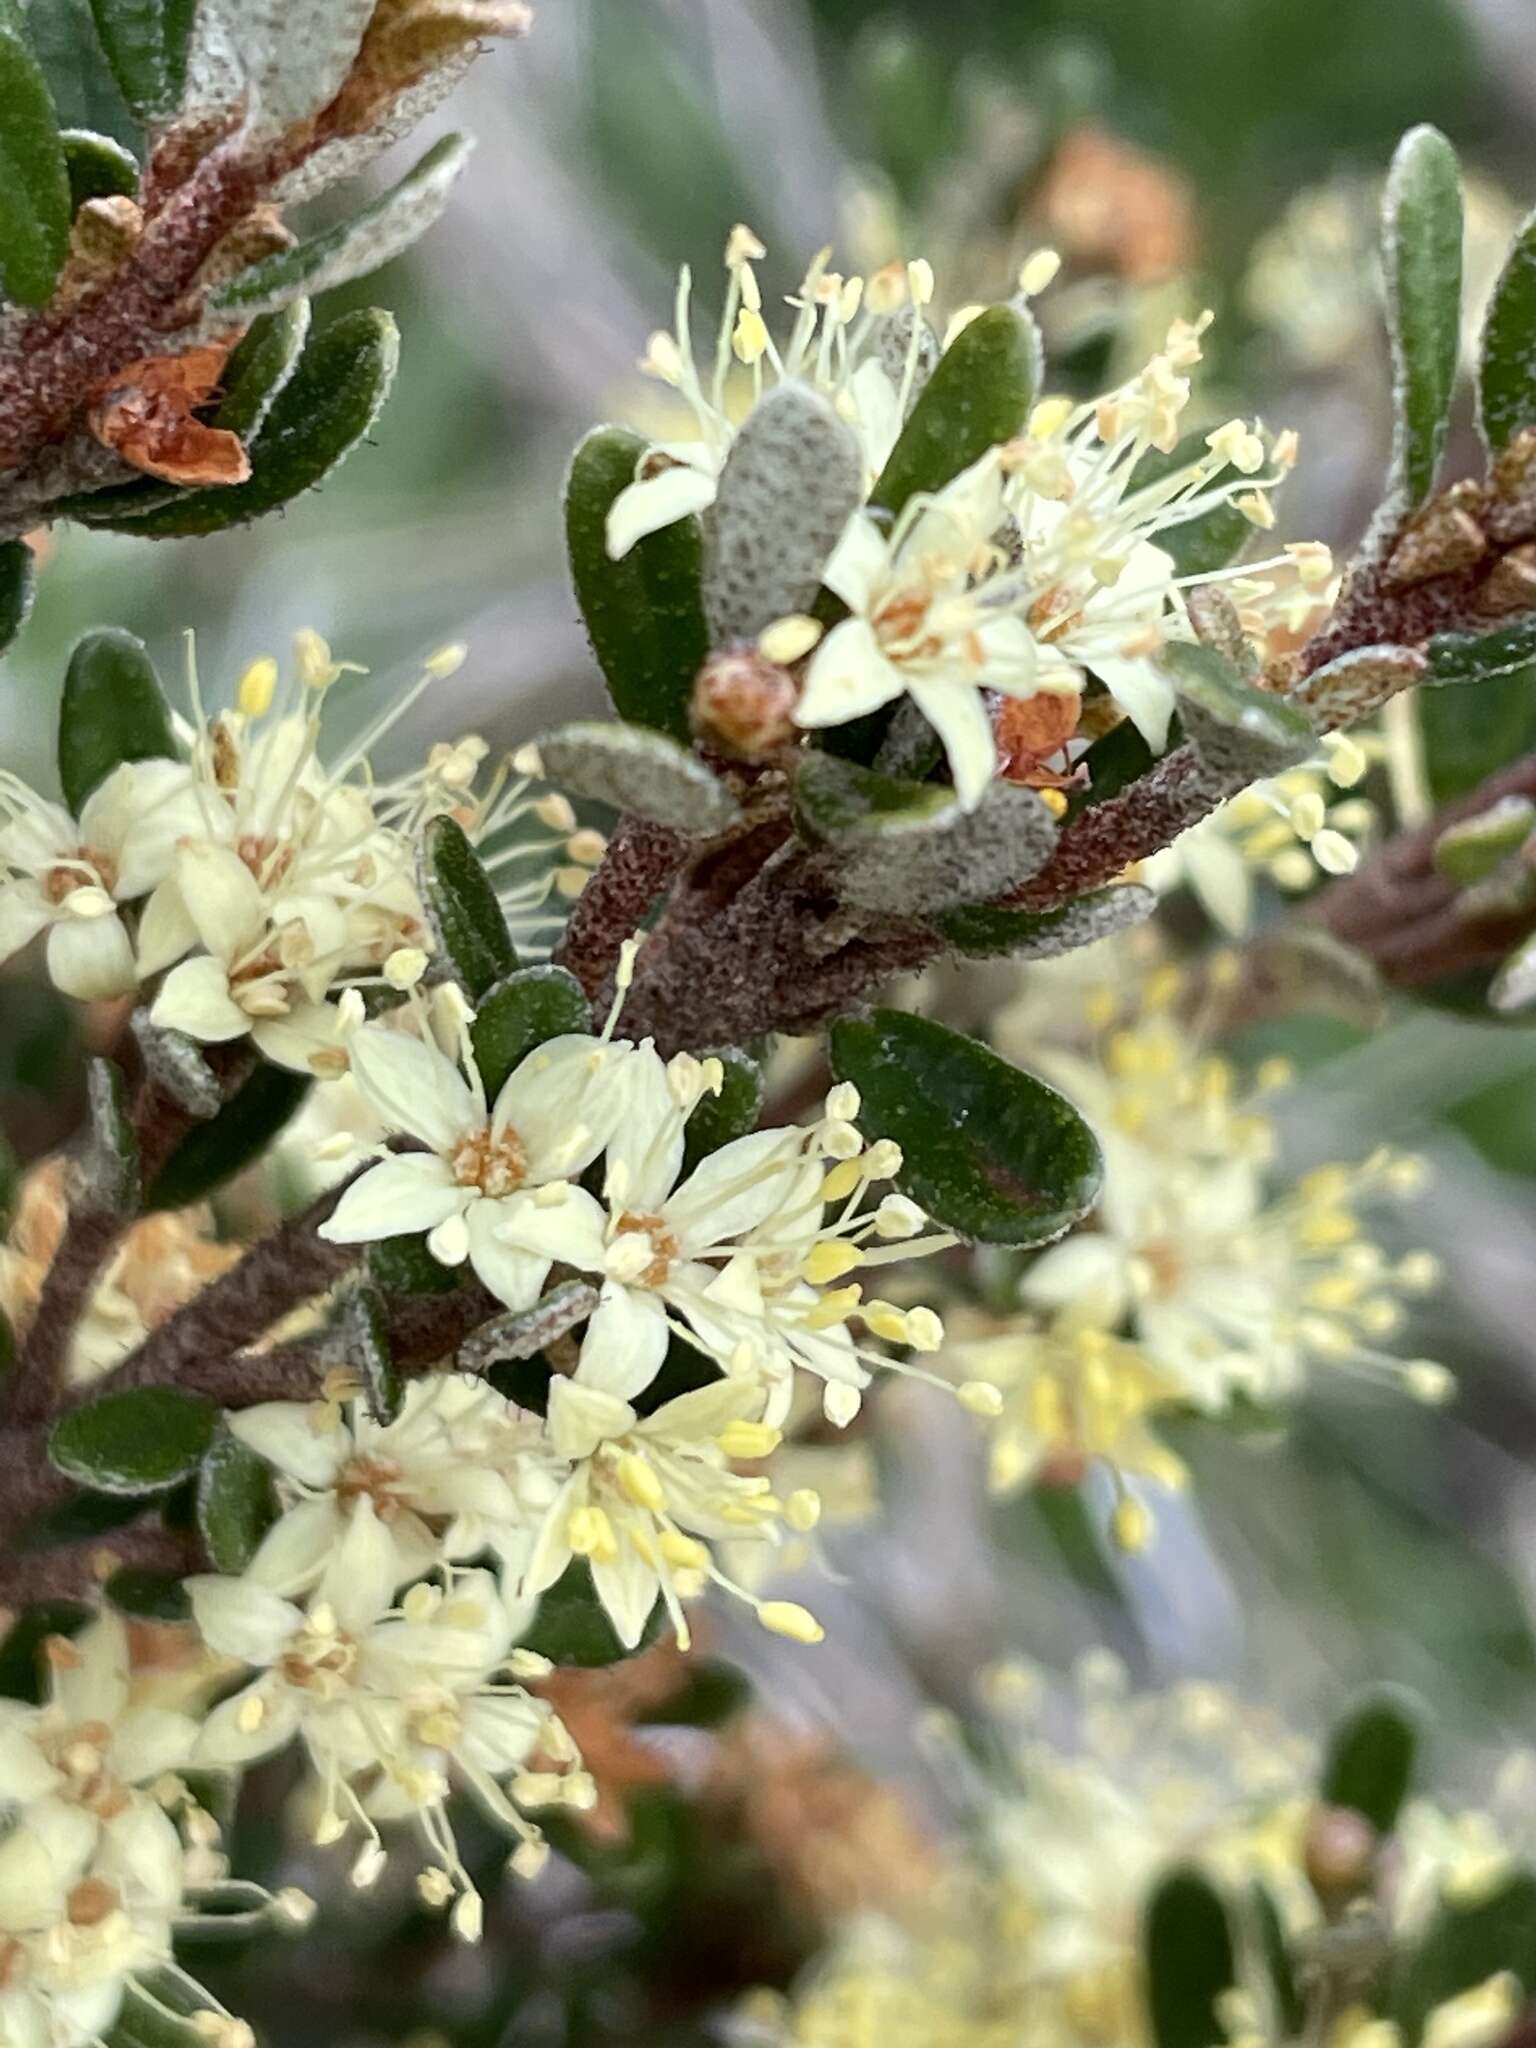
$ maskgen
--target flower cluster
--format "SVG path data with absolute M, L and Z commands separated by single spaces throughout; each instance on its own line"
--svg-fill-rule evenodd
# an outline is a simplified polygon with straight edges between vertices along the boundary
M 957 1377 L 996 1386 L 1001 1406 L 992 1441 L 991 1482 L 1002 1492 L 1026 1483 L 1076 1484 L 1095 1463 L 1109 1472 L 1118 1493 L 1112 1531 L 1127 1549 L 1140 1549 L 1151 1530 L 1148 1508 L 1126 1483 L 1133 1477 L 1176 1489 L 1184 1468 L 1155 1432 L 1157 1412 L 1188 1407 L 1219 1414 L 1241 1401 L 1271 1405 L 1292 1398 L 1315 1366 L 1344 1368 L 1434 1405 L 1451 1396 L 1448 1372 L 1430 1359 L 1402 1359 L 1383 1347 L 1404 1326 L 1404 1303 L 1437 1285 L 1438 1262 L 1424 1250 L 1391 1258 L 1362 1233 L 1361 1209 L 1413 1196 L 1425 1182 L 1422 1160 L 1381 1148 L 1359 1163 L 1322 1165 L 1286 1186 L 1275 1182 L 1276 1131 L 1263 1099 L 1291 1079 L 1284 1062 L 1266 1061 L 1247 1082 L 1230 1062 L 1210 1052 L 1196 986 L 1177 967 L 1135 958 L 1135 945 L 1116 955 L 1119 980 L 1072 990 L 1079 968 L 1033 970 L 1059 997 L 1043 1009 L 1029 994 L 1002 1035 L 1028 1041 L 1030 1061 L 1067 1091 L 1096 1129 L 1107 1162 L 1104 1196 L 1093 1223 L 1045 1251 L 1023 1271 L 1014 1313 L 956 1321 L 947 1360 Z M 1218 997 L 1235 962 L 1217 955 L 1206 984 Z
M 7 774 L 0 779 L 0 959 L 45 933 L 48 972 L 58 988 L 82 1000 L 119 996 L 153 984 L 152 1021 L 208 1046 L 248 1037 L 266 1058 L 302 1073 L 343 1073 L 335 991 L 419 975 L 433 944 L 415 879 L 418 843 L 429 818 L 451 815 L 480 843 L 504 841 L 525 816 L 546 829 L 530 840 L 525 830 L 489 860 L 493 872 L 537 855 L 542 867 L 535 880 L 509 886 L 504 906 L 513 925 L 536 932 L 549 893 L 576 894 L 601 843 L 581 832 L 564 797 L 529 795 L 530 782 L 503 763 L 481 794 L 474 788 L 489 749 L 475 736 L 434 744 L 424 765 L 391 783 L 374 778 L 368 757 L 423 693 L 456 672 L 464 648 L 446 647 L 335 759 L 322 759 L 322 714 L 332 688 L 355 664 L 336 661 L 318 634 L 303 632 L 285 675 L 270 657 L 252 662 L 239 681 L 233 707 L 207 716 L 190 661 L 191 722 L 176 720 L 181 757 L 123 762 L 84 800 L 78 819 Z
M 1021 434 L 991 450 L 936 494 L 917 492 L 896 516 L 856 510 L 822 575 L 848 614 L 824 634 L 821 620 L 798 614 L 773 622 L 758 640 L 761 654 L 800 673 L 794 723 L 810 730 L 840 725 L 907 698 L 941 739 L 959 798 L 969 808 L 1012 754 L 995 700 L 1066 699 L 1050 748 L 1074 764 L 1088 738 L 1121 716 L 1131 719 L 1155 753 L 1165 747 L 1176 694 L 1159 658 L 1168 640 L 1197 638 L 1189 607 L 1192 594 L 1230 585 L 1238 627 L 1258 661 L 1280 615 L 1311 614 L 1333 582 L 1328 549 L 1306 542 L 1235 570 L 1183 575 L 1159 537 L 1233 507 L 1260 530 L 1276 523 L 1270 495 L 1296 459 L 1295 435 L 1266 436 L 1256 423 L 1233 419 L 1207 433 L 1192 456 L 1179 439 L 1208 316 L 1172 324 L 1164 347 L 1134 379 L 1092 402 L 1042 399 Z M 857 436 L 871 490 L 941 350 L 923 312 L 935 294 L 931 268 L 919 260 L 866 280 L 832 273 L 823 250 L 795 296 L 796 327 L 781 353 L 765 324 L 753 262 L 764 251 L 747 229 L 736 229 L 727 251 L 728 292 L 708 391 L 701 380 L 688 337 L 690 279 L 680 287 L 676 335 L 656 335 L 642 367 L 679 391 L 693 409 L 699 438 L 653 447 L 609 514 L 608 551 L 618 559 L 645 534 L 711 505 L 736 436 L 729 401 L 732 369 L 748 365 L 754 402 L 767 374 L 823 391 Z M 1052 281 L 1056 258 L 1041 251 L 1023 267 L 1019 304 Z M 983 309 L 972 306 L 949 323 L 948 347 Z
M 439 1049 L 421 1004 L 422 1036 L 384 1024 L 358 1024 L 347 1040 L 353 1080 L 384 1125 L 420 1148 L 388 1153 L 349 1183 L 321 1233 L 334 1242 L 361 1244 L 420 1231 L 437 1261 L 468 1266 L 512 1315 L 532 1312 L 554 1268 L 589 1279 L 593 1304 L 569 1371 L 551 1377 L 542 1424 L 502 1428 L 495 1457 L 519 1472 L 526 1543 L 504 1528 L 494 1539 L 508 1605 L 519 1613 L 580 1557 L 623 1643 L 636 1644 L 659 1597 L 686 1644 L 685 1602 L 712 1580 L 747 1599 L 767 1626 L 813 1641 L 819 1626 L 795 1605 L 759 1599 L 723 1572 L 711 1543 L 779 1544 L 784 1529 L 808 1531 L 820 1512 L 815 1494 L 799 1488 L 782 1501 L 762 1472 L 739 1472 L 777 1449 L 799 1384 L 818 1385 L 824 1417 L 840 1428 L 853 1419 L 876 1369 L 931 1376 L 871 1345 L 871 1337 L 919 1354 L 938 1350 L 944 1331 L 933 1311 L 866 1297 L 856 1273 L 951 1244 L 901 1195 L 866 1198 L 901 1165 L 897 1147 L 865 1144 L 853 1123 L 858 1094 L 842 1084 L 815 1125 L 758 1131 L 732 1140 L 685 1169 L 690 1114 L 722 1081 L 719 1063 L 682 1054 L 664 1063 L 649 1044 L 570 1033 L 533 1050 L 488 1102 L 462 1010 L 456 1058 Z M 659 1378 L 678 1344 L 694 1378 L 685 1391 L 658 1399 Z M 530 1519 L 527 1486 L 533 1467 L 554 1481 Z M 457 1444 L 460 1473 L 483 1454 Z
M 851 1916 L 792 2000 L 759 1994 L 741 2010 L 739 2041 L 795 2048 L 1074 2048 L 1138 2048 L 1153 2039 L 1142 1946 L 1149 1898 L 1166 1872 L 1193 1864 L 1216 1883 L 1246 1930 L 1256 1897 L 1266 1899 L 1276 1931 L 1323 1981 L 1336 1959 L 1348 1974 L 1366 1941 L 1413 1939 L 1442 1897 L 1480 1898 L 1511 1872 L 1511 1838 L 1491 1813 L 1456 1817 L 1419 1800 L 1401 1818 L 1401 1866 L 1378 1892 L 1362 1867 L 1354 1911 L 1341 1924 L 1324 1869 L 1330 1825 L 1345 1817 L 1316 1804 L 1314 1750 L 1282 1721 L 1212 1683 L 1188 1682 L 1135 1694 L 1116 1659 L 1098 1652 L 1083 1659 L 1065 1696 L 1044 1671 L 1018 1662 L 995 1668 L 983 1682 L 990 1723 L 985 1762 L 947 1719 L 929 1726 L 929 1740 L 971 1823 L 917 1910 Z M 1513 1977 L 1501 1973 L 1437 2003 L 1426 2015 L 1422 2038 L 1442 2048 L 1481 2048 L 1505 2037 L 1520 2000 Z M 1253 2048 L 1286 2040 L 1257 1933 L 1237 1946 L 1238 1981 L 1219 2007 L 1229 2040 Z M 1321 2036 L 1333 2048 L 1398 2048 L 1398 2027 L 1352 1999 Z
M 172 1934 L 198 1920 L 199 1905 L 221 1893 L 247 1923 L 306 1919 L 310 1902 L 293 1892 L 269 1896 L 252 1884 L 227 1885 L 217 1826 L 177 1774 L 191 1764 L 200 1737 L 196 1715 L 163 1701 L 133 1666 L 126 1624 L 106 1610 L 73 1641 L 57 1635 L 46 1640 L 50 1695 L 40 1707 L 0 1701 L 0 2036 L 8 2042 L 78 2048 L 107 2034 L 128 1996 L 162 2014 L 163 1988 L 189 1993 L 204 2022 L 198 2030 L 217 2048 L 242 2048 L 252 2037 L 173 1963 Z

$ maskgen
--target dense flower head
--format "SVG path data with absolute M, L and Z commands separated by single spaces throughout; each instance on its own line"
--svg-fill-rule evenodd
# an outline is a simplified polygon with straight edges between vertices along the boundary
M 1037 1042 L 1034 1062 L 1068 1091 L 1099 1134 L 1106 1158 L 1105 1193 L 1094 1224 L 1050 1249 L 1026 1271 L 1021 1300 L 1045 1317 L 1064 1313 L 1108 1331 L 1125 1328 L 1152 1364 L 1172 1380 L 1183 1399 L 1214 1413 L 1240 1397 L 1265 1403 L 1289 1398 L 1316 1366 L 1341 1366 L 1432 1403 L 1448 1398 L 1452 1384 L 1444 1368 L 1428 1360 L 1403 1360 L 1383 1347 L 1405 1324 L 1403 1304 L 1437 1284 L 1438 1262 L 1421 1250 L 1392 1259 L 1362 1232 L 1363 1211 L 1413 1196 L 1425 1183 L 1424 1162 L 1383 1146 L 1358 1162 L 1321 1165 L 1287 1185 L 1274 1176 L 1275 1132 L 1260 1097 L 1290 1079 L 1284 1065 L 1266 1064 L 1248 1087 L 1231 1063 L 1210 1053 L 1195 1006 L 1198 992 L 1174 967 L 1156 966 L 1137 985 L 1092 991 L 1063 1042 Z
M 488 746 L 474 735 L 432 745 L 425 764 L 389 782 L 374 776 L 369 757 L 425 692 L 445 683 L 466 657 L 462 646 L 445 648 L 339 753 L 326 746 L 321 726 L 334 686 L 358 665 L 336 660 L 318 633 L 300 632 L 286 670 L 268 656 L 248 665 L 227 708 L 207 713 L 190 659 L 191 718 L 174 721 L 181 758 L 123 762 L 85 800 L 78 819 L 7 774 L 0 783 L 0 958 L 45 933 L 49 975 L 63 992 L 88 1000 L 148 989 L 152 1021 L 208 1045 L 249 1037 L 265 1057 L 301 1072 L 334 1077 L 346 1069 L 334 997 L 345 986 L 398 986 L 423 968 L 434 943 L 415 882 L 421 831 L 433 816 L 451 816 L 483 847 L 512 927 L 535 941 L 548 930 L 548 899 L 578 893 L 593 853 L 566 800 L 502 763 L 483 779 Z
M 822 576 L 847 613 L 824 634 L 820 619 L 796 614 L 769 625 L 757 644 L 766 659 L 803 670 L 792 719 L 805 730 L 840 725 L 906 697 L 941 739 L 961 803 L 973 806 L 999 767 L 997 697 L 1017 705 L 1039 696 L 1064 699 L 1055 741 L 1070 777 L 1087 738 L 1105 727 L 1095 711 L 1078 745 L 1077 720 L 1094 692 L 1134 723 L 1155 753 L 1165 747 L 1176 694 L 1160 658 L 1168 641 L 1198 638 L 1190 600 L 1216 590 L 1256 669 L 1284 639 L 1320 618 L 1335 587 L 1329 550 L 1309 541 L 1230 570 L 1183 574 L 1162 538 L 1230 508 L 1264 531 L 1276 524 L 1270 495 L 1296 460 L 1296 438 L 1239 418 L 1180 441 L 1208 315 L 1172 323 L 1163 347 L 1134 378 L 1092 401 L 1042 398 L 1019 436 L 992 449 L 937 493 L 917 492 L 896 515 L 856 509 Z M 792 301 L 798 319 L 782 352 L 764 320 L 754 262 L 764 251 L 754 235 L 738 227 L 727 250 L 728 287 L 711 380 L 701 379 L 688 334 L 691 282 L 684 272 L 675 334 L 654 336 L 643 367 L 687 400 L 699 438 L 656 445 L 608 513 L 608 552 L 618 559 L 646 534 L 710 507 L 735 440 L 732 371 L 748 370 L 747 412 L 771 381 L 798 381 L 828 396 L 857 437 L 871 491 L 942 348 L 925 315 L 935 293 L 931 268 L 919 259 L 866 280 L 835 275 L 823 250 Z M 1050 283 L 1056 264 L 1044 250 L 1023 266 L 1018 304 Z M 957 312 L 943 339 L 948 348 L 983 308 Z

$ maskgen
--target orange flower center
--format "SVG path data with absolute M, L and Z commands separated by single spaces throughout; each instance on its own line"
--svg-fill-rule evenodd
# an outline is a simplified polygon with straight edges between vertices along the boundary
M 487 1127 L 466 1137 L 461 1141 L 450 1162 L 456 1180 L 460 1186 L 472 1187 L 493 1198 L 505 1196 L 517 1190 L 527 1178 L 528 1162 L 526 1150 L 515 1129 L 508 1125 L 497 1134 Z
M 81 844 L 73 855 L 47 870 L 40 884 L 45 899 L 53 905 L 61 905 L 75 890 L 98 884 L 110 894 L 117 880 L 118 866 L 112 856 L 97 848 Z
M 663 1284 L 680 1252 L 680 1245 L 675 1235 L 661 1217 L 626 1212 L 618 1220 L 616 1228 L 620 1234 L 641 1233 L 648 1238 L 652 1256 L 650 1262 L 637 1276 L 638 1284 L 653 1288 Z

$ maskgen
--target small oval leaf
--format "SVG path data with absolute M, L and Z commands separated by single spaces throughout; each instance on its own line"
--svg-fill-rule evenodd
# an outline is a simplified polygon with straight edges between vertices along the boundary
M 20 305 L 41 306 L 51 295 L 67 251 L 72 216 L 68 172 L 53 101 L 42 70 L 27 41 L 21 20 L 0 14 L 0 280 L 6 296 Z
M 1385 1687 L 1356 1707 L 1333 1733 L 1321 1783 L 1321 1797 L 1330 1806 L 1349 1808 L 1363 1816 L 1383 1835 L 1391 1832 L 1411 1786 L 1423 1717 L 1419 1703 L 1402 1687 Z
M 1523 428 L 1536 425 L 1536 215 L 1534 211 L 1520 226 L 1491 300 L 1483 329 L 1478 380 L 1479 421 L 1483 438 L 1491 454 L 1502 452 Z
M 140 118 L 167 115 L 175 108 L 185 82 L 188 46 L 197 0 L 90 0 L 91 10 L 103 51 L 127 103 Z
M 1088 1213 L 1098 1199 L 1103 1171 L 1098 1142 L 1071 1104 L 1047 1084 L 1017 1069 L 990 1049 L 929 1019 L 881 1009 L 866 1018 L 845 1017 L 832 1025 L 829 1051 L 835 1078 L 853 1082 L 861 1094 L 860 1127 L 869 1137 L 895 1139 L 904 1154 L 897 1184 L 940 1225 L 969 1242 L 1031 1247 L 1052 1242 Z
M 477 1013 L 471 1029 L 472 1044 L 488 1100 L 493 1101 L 510 1074 L 532 1048 L 556 1036 L 589 1031 L 591 1022 L 590 1008 L 580 982 L 564 968 L 540 965 L 519 970 L 493 986 L 477 1004 Z
M 296 1113 L 311 1085 L 310 1077 L 261 1061 L 215 1116 L 194 1126 L 160 1169 L 145 1194 L 145 1208 L 153 1210 L 177 1209 L 201 1200 L 264 1153 L 279 1131 Z
M 1146 1994 L 1154 2048 L 1217 2048 L 1227 2040 L 1227 2029 L 1218 2009 L 1238 1977 L 1235 1948 L 1225 1905 L 1209 1879 L 1196 1868 L 1175 1869 L 1162 1879 L 1149 1900 L 1145 1924 Z
M 756 1129 L 767 1089 L 762 1062 L 739 1048 L 725 1047 L 699 1053 L 701 1059 L 716 1058 L 722 1063 L 723 1079 L 719 1094 L 703 1096 L 690 1115 L 685 1131 L 684 1177 L 705 1158 L 728 1143 Z
M 702 603 L 702 535 L 698 520 L 690 516 L 643 538 L 617 562 L 607 555 L 607 520 L 614 501 L 633 481 L 647 445 L 638 434 L 603 426 L 590 433 L 575 453 L 566 489 L 565 526 L 571 575 L 587 632 L 616 710 L 626 722 L 651 728 L 686 744 L 690 736 L 689 711 L 695 679 L 710 650 Z
M 49 1455 L 56 1468 L 83 1485 L 106 1493 L 153 1493 L 167 1490 L 193 1474 L 209 1447 L 219 1416 L 212 1402 L 171 1387 L 152 1387 L 104 1394 L 66 1413 L 54 1424 L 49 1437 Z
M 421 890 L 441 953 L 456 974 L 471 1002 L 476 1003 L 498 982 L 518 968 L 517 955 L 490 875 L 461 827 L 452 819 L 442 815 L 430 821 L 424 836 L 420 860 Z
M 1032 316 L 1010 304 L 992 306 L 966 326 L 943 355 L 923 391 L 871 495 L 871 504 L 897 514 L 915 492 L 936 492 L 998 444 L 1017 436 L 1026 425 L 1039 382 L 1042 344 Z
M 179 754 L 168 706 L 155 668 L 142 641 L 119 628 L 102 628 L 85 635 L 77 644 L 68 664 L 61 703 L 58 736 L 58 773 L 66 804 L 77 817 L 90 794 L 119 764 L 158 758 L 174 758 Z
M 1400 514 L 1416 509 L 1432 491 L 1443 453 L 1459 355 L 1461 312 L 1463 213 L 1458 160 L 1450 142 L 1436 129 L 1425 124 L 1410 131 L 1399 146 L 1388 177 L 1383 210 L 1383 253 L 1393 357 L 1396 420 L 1389 501 Z
M 234 1576 L 244 1571 L 279 1511 L 272 1471 L 262 1459 L 221 1423 L 201 1466 L 197 1479 L 196 1509 L 198 1529 L 213 1569 Z
M 74 213 L 90 199 L 117 196 L 135 196 L 139 188 L 139 169 L 136 159 L 119 143 L 110 137 L 85 129 L 65 129 L 61 136 L 70 188 L 71 208 Z
M 1056 910 L 1034 913 L 988 904 L 968 906 L 937 916 L 931 921 L 945 940 L 962 953 L 975 958 L 1007 956 L 1024 961 L 1054 958 L 1146 921 L 1154 914 L 1159 900 L 1153 891 L 1137 884 L 1121 884 L 1085 895 Z
M 620 1641 L 596 1593 L 587 1561 L 578 1557 L 540 1597 L 537 1614 L 518 1645 L 548 1658 L 556 1665 L 595 1668 L 626 1660 L 654 1642 L 665 1623 L 665 1605 L 658 1597 L 639 1642 L 632 1651 Z
M 540 737 L 536 743 L 546 775 L 575 792 L 692 836 L 712 837 L 729 828 L 741 814 L 733 794 L 695 754 L 660 734 L 621 724 L 583 721 L 564 726 Z

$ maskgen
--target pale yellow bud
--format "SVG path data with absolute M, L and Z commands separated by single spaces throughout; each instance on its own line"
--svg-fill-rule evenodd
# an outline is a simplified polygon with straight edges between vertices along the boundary
M 778 666 L 786 667 L 801 659 L 819 643 L 824 630 L 820 622 L 806 614 L 793 613 L 774 621 L 758 636 L 757 651 L 766 660 Z

